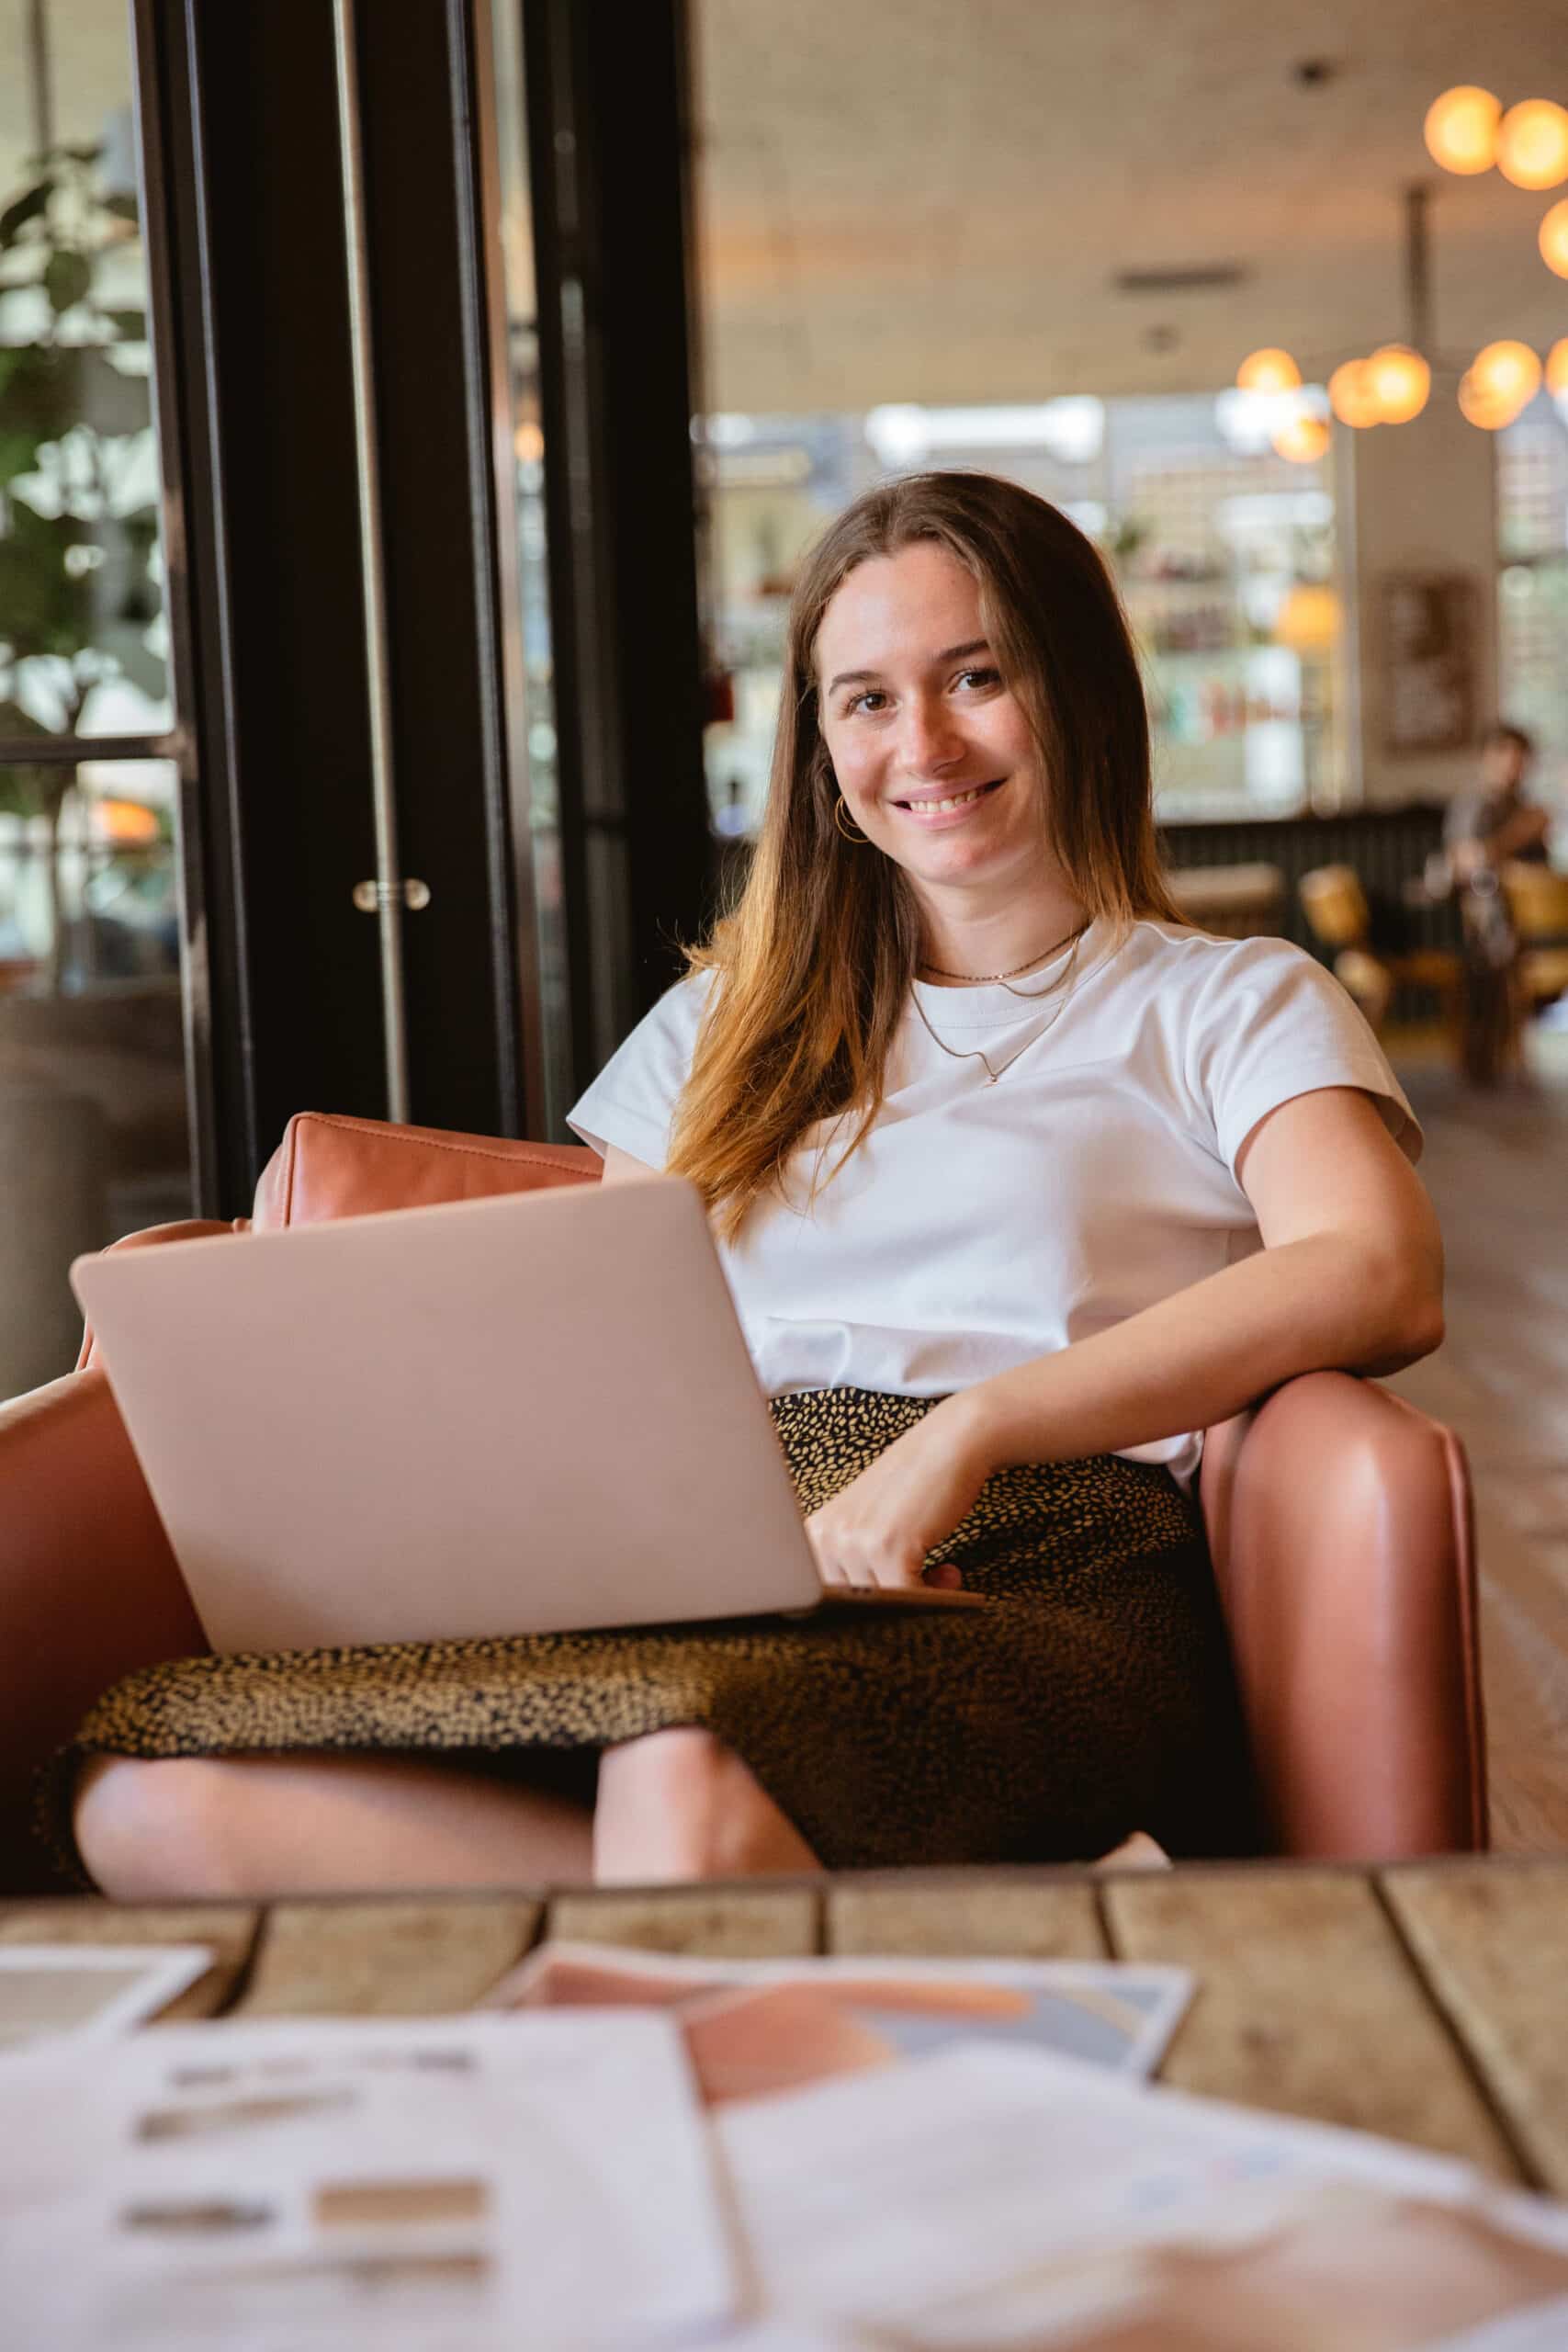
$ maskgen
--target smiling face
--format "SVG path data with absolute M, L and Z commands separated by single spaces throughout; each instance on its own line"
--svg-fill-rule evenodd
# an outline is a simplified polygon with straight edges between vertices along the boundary
M 1026 714 L 1003 677 L 987 639 L 977 580 L 943 545 L 923 539 L 861 564 L 846 577 L 826 608 L 816 644 L 820 731 L 850 814 L 870 841 L 903 868 L 921 899 L 952 891 L 994 893 L 1035 883 L 1050 865 L 1044 779 Z

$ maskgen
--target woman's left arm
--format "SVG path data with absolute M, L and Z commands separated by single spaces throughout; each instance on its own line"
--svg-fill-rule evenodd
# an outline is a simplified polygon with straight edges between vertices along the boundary
M 1303 1094 L 1279 1106 L 1254 1127 L 1238 1156 L 1235 1173 L 1256 1213 L 1263 1250 L 1103 1331 L 947 1398 L 807 1523 L 821 1570 L 829 1580 L 891 1585 L 919 1582 L 922 1560 L 950 1534 L 991 1473 L 1014 1464 L 1079 1458 L 1138 1445 L 1224 1420 L 1293 1375 L 1328 1367 L 1374 1374 L 1396 1370 L 1435 1349 L 1442 1338 L 1442 1249 L 1428 1196 L 1365 1092 L 1343 1086 Z

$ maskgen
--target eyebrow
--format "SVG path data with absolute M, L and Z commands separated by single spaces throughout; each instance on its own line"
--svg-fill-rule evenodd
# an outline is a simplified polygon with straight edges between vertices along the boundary
M 953 661 L 990 650 L 988 639 L 981 638 L 945 649 L 932 658 L 931 667 L 942 667 Z M 844 684 L 873 682 L 882 673 L 874 670 L 856 670 L 836 673 L 827 690 L 829 695 Z

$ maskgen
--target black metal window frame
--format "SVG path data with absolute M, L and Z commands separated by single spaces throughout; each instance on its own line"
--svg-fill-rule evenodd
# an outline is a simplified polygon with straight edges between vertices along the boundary
M 701 663 L 694 550 L 682 0 L 653 0 L 604 19 L 565 0 L 423 0 L 406 10 L 359 10 L 356 44 L 378 460 L 385 490 L 385 578 L 400 864 L 430 894 L 404 933 L 412 1116 L 423 1125 L 502 1134 L 544 1133 L 525 718 L 517 685 L 505 337 L 488 121 L 489 6 L 520 12 L 535 213 L 571 1051 L 580 1084 L 680 969 L 680 947 L 707 919 L 713 866 L 701 758 Z M 55 745 L 60 758 L 166 757 L 177 773 L 182 939 L 196 1204 L 204 1214 L 240 1214 L 290 1111 L 307 1107 L 386 1115 L 376 925 L 355 910 L 377 866 L 370 803 L 367 678 L 333 12 L 312 0 L 238 10 L 211 0 L 131 0 L 175 723 L 165 733 Z

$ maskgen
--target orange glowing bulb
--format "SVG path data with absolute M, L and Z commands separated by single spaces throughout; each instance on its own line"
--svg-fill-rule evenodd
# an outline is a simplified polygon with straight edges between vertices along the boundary
M 1362 383 L 1376 407 L 1379 420 L 1391 424 L 1411 421 L 1425 408 L 1430 390 L 1430 367 L 1424 357 L 1415 350 L 1403 345 L 1388 345 L 1376 351 L 1362 365 Z
M 1568 110 L 1550 100 L 1529 99 L 1513 107 L 1503 116 L 1496 133 L 1495 158 L 1498 170 L 1514 185 L 1529 189 L 1542 189 L 1555 186 L 1568 176 Z
M 1541 221 L 1539 232 L 1540 250 L 1550 269 L 1561 277 L 1568 277 L 1568 199 L 1562 199 L 1550 209 Z
M 1533 398 L 1541 381 L 1541 362 L 1531 347 L 1517 340 L 1505 339 L 1489 344 L 1476 356 L 1469 373 L 1478 391 L 1483 396 L 1512 404 L 1516 413 Z
M 1514 421 L 1518 413 L 1518 404 L 1503 398 L 1477 383 L 1472 370 L 1461 378 L 1458 390 L 1458 403 L 1467 421 L 1484 430 L 1498 430 Z
M 1339 601 L 1332 588 L 1323 584 L 1299 582 L 1290 588 L 1271 630 L 1275 642 L 1300 652 L 1320 652 L 1333 646 L 1338 635 L 1341 617 Z
M 1430 107 L 1425 119 L 1424 134 L 1428 152 L 1440 166 L 1459 175 L 1472 175 L 1486 171 L 1494 164 L 1497 128 L 1502 110 L 1498 100 L 1490 92 L 1473 85 L 1459 85 L 1442 94 Z
M 1545 362 L 1544 377 L 1547 389 L 1553 397 L 1559 398 L 1568 395 L 1568 337 L 1558 340 L 1551 347 Z
M 1325 455 L 1329 446 L 1330 429 L 1325 420 L 1313 413 L 1301 413 L 1286 420 L 1272 435 L 1272 447 L 1282 458 L 1300 463 L 1314 462 Z
M 1381 421 L 1382 413 L 1369 379 L 1368 362 L 1360 358 L 1345 362 L 1332 372 L 1328 380 L 1327 392 L 1334 413 L 1346 424 L 1359 429 L 1373 426 Z
M 1278 393 L 1298 389 L 1303 381 L 1299 367 L 1289 353 L 1278 347 L 1264 347 L 1250 354 L 1238 367 L 1235 379 L 1238 388 L 1244 390 L 1261 393 Z
M 95 811 L 100 829 L 108 839 L 122 843 L 148 843 L 157 839 L 159 829 L 158 812 L 147 805 L 118 797 L 107 797 L 96 801 Z

